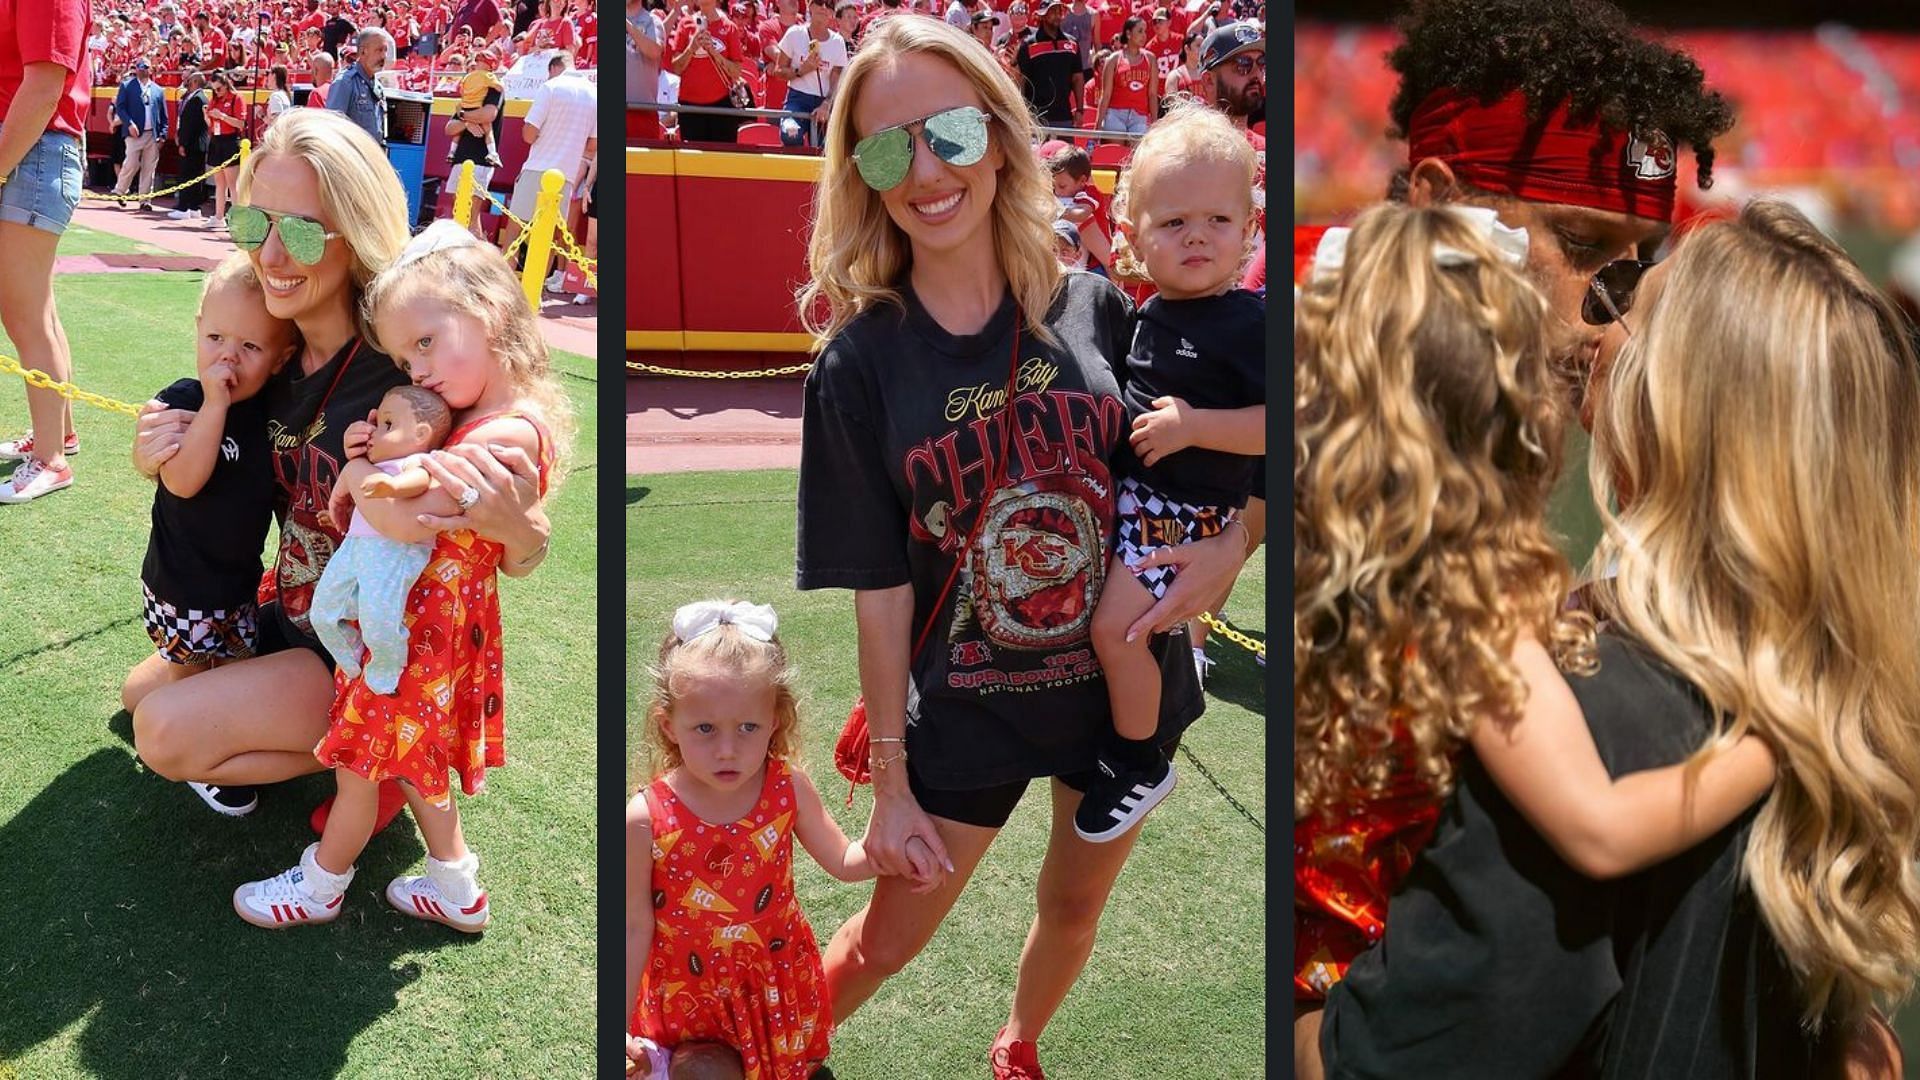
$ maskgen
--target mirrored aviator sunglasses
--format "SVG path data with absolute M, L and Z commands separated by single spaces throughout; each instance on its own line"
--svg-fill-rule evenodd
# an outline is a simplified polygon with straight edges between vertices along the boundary
M 1656 265 L 1655 261 L 1627 259 L 1606 264 L 1591 280 L 1582 305 L 1582 318 L 1588 325 L 1603 326 L 1617 321 L 1632 308 L 1637 286 L 1647 270 Z
M 917 141 L 924 141 L 930 151 L 947 164 L 961 168 L 975 165 L 984 157 L 988 143 L 988 115 L 974 106 L 964 106 L 946 110 L 918 120 L 877 131 L 860 140 L 855 146 L 853 157 L 863 181 L 873 190 L 883 192 L 898 186 L 905 178 L 910 168 Z M 922 127 L 918 140 L 911 129 L 916 123 Z
M 314 266 L 324 257 L 327 241 L 341 237 L 341 233 L 327 231 L 321 223 L 298 215 L 271 213 L 252 206 L 235 205 L 230 207 L 226 219 L 230 238 L 238 249 L 251 252 L 263 246 L 272 230 L 278 227 L 282 244 L 291 258 L 305 266 Z

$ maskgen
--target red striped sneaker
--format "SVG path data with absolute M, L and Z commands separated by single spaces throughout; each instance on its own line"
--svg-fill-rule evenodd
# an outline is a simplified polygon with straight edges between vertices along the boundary
M 11 461 L 24 460 L 32 455 L 33 444 L 33 436 L 29 434 L 17 439 L 0 441 L 0 461 Z M 77 455 L 80 451 L 80 445 L 77 433 L 68 433 L 64 440 L 63 453 L 68 456 Z
M 354 870 L 337 875 L 320 868 L 315 860 L 318 843 L 308 845 L 297 865 L 271 878 L 242 885 L 234 892 L 233 905 L 237 915 L 253 925 L 268 929 L 277 929 L 299 924 L 332 922 L 340 914 L 347 885 L 351 882 Z
M 404 914 L 425 920 L 439 922 L 466 933 L 479 933 L 490 922 L 490 908 L 486 892 L 479 888 L 476 878 L 478 859 L 470 852 L 464 859 L 453 862 L 441 862 L 429 856 L 427 860 L 427 874 L 394 878 L 388 885 L 385 896 L 391 905 Z M 455 901 L 457 896 L 471 896 L 473 900 L 464 904 Z

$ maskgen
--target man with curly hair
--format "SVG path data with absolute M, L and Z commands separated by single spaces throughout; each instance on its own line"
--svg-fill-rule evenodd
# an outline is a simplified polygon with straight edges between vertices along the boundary
M 1529 269 L 1557 315 L 1558 353 L 1574 404 L 1588 422 L 1585 394 L 1608 322 L 1629 307 L 1640 268 L 1623 262 L 1658 245 L 1671 227 L 1682 146 L 1691 150 L 1700 187 L 1712 185 L 1713 141 L 1733 125 L 1733 109 L 1722 95 L 1706 88 L 1700 67 L 1684 52 L 1642 38 L 1619 9 L 1602 0 L 1417 0 L 1399 24 L 1404 40 L 1387 58 L 1401 81 L 1389 108 L 1390 133 L 1409 142 L 1409 164 L 1394 177 L 1387 197 L 1417 206 L 1457 203 L 1493 208 L 1504 223 L 1529 232 Z M 1296 234 L 1296 270 L 1311 260 L 1324 228 Z M 1611 293 L 1603 300 L 1596 292 L 1596 279 Z

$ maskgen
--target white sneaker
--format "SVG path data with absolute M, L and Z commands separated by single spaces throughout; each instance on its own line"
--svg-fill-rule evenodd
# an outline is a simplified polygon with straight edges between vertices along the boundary
M 216 785 L 197 782 L 188 782 L 188 787 L 216 812 L 225 816 L 238 817 L 251 813 L 258 805 L 257 786 Z
M 47 466 L 36 458 L 28 458 L 16 468 L 8 480 L 0 483 L 0 504 L 24 503 L 71 486 L 73 481 L 71 469 L 65 466 L 55 469 Z
M 327 923 L 337 918 L 343 906 L 345 890 L 353 878 L 354 869 L 335 876 L 317 865 L 315 858 L 318 842 L 305 848 L 299 864 L 269 879 L 246 883 L 236 889 L 233 898 L 234 910 L 246 921 L 261 928 L 274 929 L 308 923 Z
M 490 907 L 486 893 L 477 884 L 478 857 L 470 852 L 464 859 L 448 863 L 427 856 L 427 875 L 395 877 L 388 885 L 386 895 L 388 902 L 404 914 L 425 920 L 439 922 L 466 933 L 479 933 L 490 922 Z M 470 898 L 469 902 L 462 903 L 460 898 Z
M 563 288 L 565 280 L 565 270 L 556 270 L 546 279 L 544 287 L 546 292 L 558 292 Z
M 0 461 L 11 461 L 24 460 L 32 456 L 34 441 L 31 433 L 17 439 L 0 441 Z M 74 456 L 80 452 L 80 445 L 77 433 L 68 433 L 64 439 L 63 453 L 67 456 Z
M 166 216 L 172 220 L 190 221 L 200 219 L 202 215 L 200 211 L 196 210 L 182 210 L 176 209 L 168 212 Z
M 576 305 L 585 305 L 591 302 L 592 298 L 583 293 L 576 293 L 573 298 L 572 303 Z

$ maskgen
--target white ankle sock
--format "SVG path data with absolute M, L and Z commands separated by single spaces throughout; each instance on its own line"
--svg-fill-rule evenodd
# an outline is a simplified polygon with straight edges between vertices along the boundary
M 444 898 L 463 907 L 471 905 L 481 892 L 477 879 L 478 857 L 470 850 L 462 859 L 444 862 L 436 859 L 429 855 L 426 860 L 427 875 L 434 883 Z
M 304 889 L 317 900 L 324 902 L 331 900 L 345 891 L 354 877 L 355 867 L 349 867 L 344 873 L 334 874 L 317 863 L 317 851 L 319 844 L 315 842 L 309 845 L 303 853 L 300 862 L 303 878 L 301 883 Z

